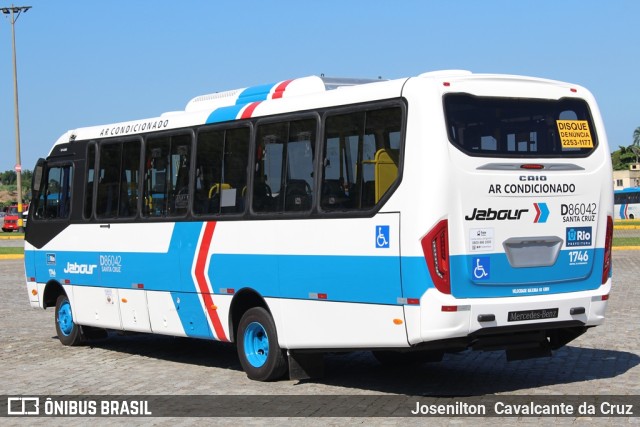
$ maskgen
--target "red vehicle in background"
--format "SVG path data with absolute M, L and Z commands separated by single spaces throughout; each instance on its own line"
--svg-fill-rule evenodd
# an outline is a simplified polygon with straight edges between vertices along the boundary
M 4 222 L 2 226 L 2 231 L 6 232 L 17 231 L 19 230 L 18 217 L 18 205 L 13 205 L 5 209 Z M 23 227 L 26 227 L 27 217 L 29 208 L 29 204 L 23 204 L 23 210 L 22 214 L 23 218 Z

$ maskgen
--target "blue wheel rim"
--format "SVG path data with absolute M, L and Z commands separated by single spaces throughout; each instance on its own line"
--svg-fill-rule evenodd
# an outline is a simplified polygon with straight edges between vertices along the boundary
M 64 336 L 69 336 L 72 331 L 74 326 L 71 308 L 69 301 L 64 301 L 59 308 L 57 321 L 61 332 Z
M 252 322 L 247 327 L 244 334 L 244 350 L 247 361 L 255 368 L 260 368 L 266 363 L 269 351 L 269 339 L 265 329 L 259 322 Z

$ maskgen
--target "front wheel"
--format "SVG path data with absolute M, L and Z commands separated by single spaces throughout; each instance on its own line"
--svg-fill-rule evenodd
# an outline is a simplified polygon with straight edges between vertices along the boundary
M 270 381 L 279 379 L 284 375 L 287 369 L 286 359 L 279 345 L 274 321 L 268 311 L 261 307 L 255 307 L 250 309 L 242 316 L 238 328 L 237 350 L 242 367 L 250 379 L 260 381 Z
M 74 322 L 70 303 L 68 298 L 64 293 L 58 297 L 56 302 L 55 317 L 56 330 L 58 338 L 63 345 L 72 346 L 80 344 L 81 340 L 81 335 L 80 326 Z

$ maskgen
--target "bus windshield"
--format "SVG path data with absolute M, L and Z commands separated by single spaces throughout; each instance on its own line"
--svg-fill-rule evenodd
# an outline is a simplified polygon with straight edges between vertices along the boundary
M 598 144 L 589 109 L 585 101 L 571 98 L 556 100 L 525 99 L 492 97 L 479 97 L 466 94 L 450 94 L 445 96 L 444 101 L 449 139 L 458 149 L 472 156 L 491 157 L 584 157 L 590 154 Z

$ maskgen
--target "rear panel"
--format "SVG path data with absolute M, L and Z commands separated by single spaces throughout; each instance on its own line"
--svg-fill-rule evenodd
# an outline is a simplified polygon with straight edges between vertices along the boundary
M 457 298 L 511 297 L 593 290 L 602 285 L 605 238 L 607 219 L 612 213 L 610 165 L 606 140 L 587 100 L 590 96 L 587 91 L 548 85 L 537 84 L 541 98 L 517 94 L 510 82 L 508 91 L 496 82 L 490 82 L 473 94 L 473 88 L 481 88 L 480 84 L 460 84 L 463 93 L 445 93 L 443 102 L 451 161 L 451 201 L 453 214 L 449 219 L 451 294 Z M 487 86 L 491 87 L 491 96 L 485 95 Z M 522 87 L 531 85 L 524 81 Z

